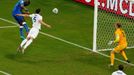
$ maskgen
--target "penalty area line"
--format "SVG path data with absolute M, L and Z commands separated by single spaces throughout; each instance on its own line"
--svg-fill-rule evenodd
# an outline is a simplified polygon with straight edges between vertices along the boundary
M 0 29 L 10 28 L 14 28 L 19 26 L 1 26 Z
M 4 74 L 5 75 L 12 75 L 4 71 L 0 71 L 0 73 Z
M 93 52 L 94 52 L 93 50 L 89 48 L 82 46 L 78 44 L 74 43 L 71 42 L 60 38 L 46 33 L 42 32 L 39 33 L 41 34 L 52 38 L 63 42 L 69 44 L 80 48 L 86 50 Z M 18 24 L 9 20 L 2 18 L 0 18 L 0 20 L 10 23 L 15 25 L 19 25 Z M 123 63 L 127 64 L 134 67 L 134 64 L 130 63 L 128 63 L 125 61 L 121 60 L 117 58 L 114 59 L 116 60 Z M 98 51 L 99 52 L 95 52 L 96 53 L 108 58 L 110 58 L 110 56 L 106 54 L 102 53 Z

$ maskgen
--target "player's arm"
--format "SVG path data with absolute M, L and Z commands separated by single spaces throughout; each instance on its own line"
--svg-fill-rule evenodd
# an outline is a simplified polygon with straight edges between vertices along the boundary
M 113 43 L 115 43 L 119 42 L 120 36 L 119 38 L 119 34 L 115 34 L 115 39 Z
M 39 20 L 40 23 L 45 26 L 49 28 L 51 28 L 51 26 L 41 20 Z
M 115 34 L 115 40 L 113 41 L 109 41 L 108 44 L 109 45 L 119 42 L 120 36 L 119 38 L 119 34 Z
M 16 14 L 16 16 L 19 16 L 30 17 L 28 14 Z
M 24 1 L 22 1 L 21 4 L 21 8 L 25 10 L 27 14 L 28 12 L 29 14 L 29 10 L 24 6 Z

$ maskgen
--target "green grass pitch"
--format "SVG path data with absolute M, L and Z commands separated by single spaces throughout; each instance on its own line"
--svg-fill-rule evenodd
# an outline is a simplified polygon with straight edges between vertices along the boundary
M 2 71 L 9 73 L 13 75 L 111 75 L 112 72 L 116 70 L 118 64 L 123 64 L 123 63 L 116 61 L 115 62 L 115 68 L 109 68 L 108 65 L 110 63 L 109 58 L 102 56 L 98 54 L 93 54 L 88 51 L 78 47 L 66 43 L 49 37 L 44 35 L 40 34 L 28 48 L 25 54 L 19 54 L 15 51 L 21 42 L 19 35 L 19 28 L 15 27 L 13 28 L 0 28 L 0 71 Z M 36 8 L 40 8 L 42 9 L 42 13 L 41 13 L 44 17 L 44 21 L 49 24 L 52 25 L 52 29 L 48 29 L 42 26 L 42 30 L 41 31 L 66 40 L 80 45 L 88 48 L 92 48 L 93 34 L 93 13 L 94 11 L 92 7 L 83 5 L 84 4 L 77 3 L 72 0 L 31 0 L 31 5 L 27 7 L 31 10 L 29 11 L 33 13 Z M 15 4 L 18 0 L 1 0 L 0 3 L 0 18 L 8 19 L 9 20 L 15 22 L 15 21 L 11 15 L 12 10 Z M 125 66 L 125 72 L 129 75 L 133 75 L 134 73 L 134 68 L 128 65 L 124 64 Z M 131 61 L 132 62 L 134 62 L 133 53 L 134 55 L 133 49 L 129 49 L 131 50 L 127 50 L 127 54 Z M 13 24 L 0 20 L 0 27 L 7 26 L 14 26 Z M 57 15 L 52 13 L 52 9 L 56 7 L 59 9 L 59 13 Z M 26 18 L 29 27 L 31 27 L 31 20 Z M 115 56 L 120 59 L 122 59 L 119 55 Z M 109 52 L 102 52 L 104 53 L 109 55 Z M 0 75 L 4 75 L 1 72 L 0 73 Z

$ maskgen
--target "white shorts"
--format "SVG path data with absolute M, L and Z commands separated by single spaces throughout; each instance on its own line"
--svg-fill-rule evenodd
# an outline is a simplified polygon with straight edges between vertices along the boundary
M 31 28 L 29 33 L 27 37 L 31 37 L 35 39 L 37 37 L 39 33 L 39 29 L 35 28 Z

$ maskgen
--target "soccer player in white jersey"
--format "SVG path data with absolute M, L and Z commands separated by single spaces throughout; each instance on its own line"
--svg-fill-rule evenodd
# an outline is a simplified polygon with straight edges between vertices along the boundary
M 119 69 L 111 74 L 113 75 L 126 75 L 123 71 L 124 68 L 123 65 L 119 65 L 118 68 Z
M 23 55 L 25 50 L 32 42 L 34 38 L 35 39 L 36 38 L 38 34 L 40 29 L 41 29 L 41 25 L 43 25 L 49 28 L 50 28 L 52 27 L 44 22 L 43 22 L 42 18 L 43 19 L 41 15 L 40 14 L 41 9 L 40 11 L 40 9 L 36 9 L 35 13 L 33 14 L 27 15 L 29 14 L 17 14 L 17 16 L 31 17 L 32 19 L 33 24 L 31 29 L 28 35 L 27 34 L 27 38 L 24 40 L 23 40 L 18 49 L 18 51 L 22 51 Z

